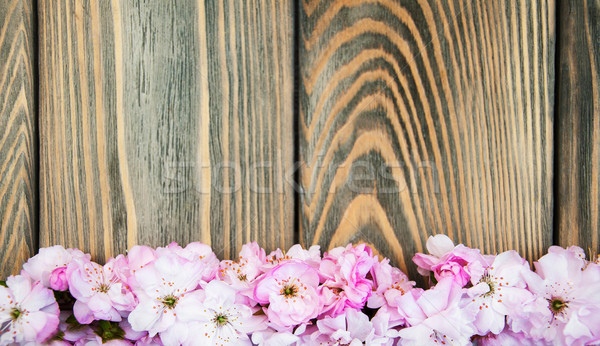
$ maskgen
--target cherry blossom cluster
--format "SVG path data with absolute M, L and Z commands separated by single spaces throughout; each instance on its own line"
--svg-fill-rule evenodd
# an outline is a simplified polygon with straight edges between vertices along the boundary
M 509 251 L 493 256 L 452 242 L 447 236 L 437 235 L 428 239 L 428 254 L 416 254 L 413 261 L 431 285 L 428 289 L 419 288 L 399 269 L 391 266 L 388 259 L 381 259 L 365 244 L 335 248 L 322 255 L 317 245 L 306 249 L 294 244 L 287 252 L 277 250 L 268 254 L 254 242 L 243 246 L 237 260 L 219 260 L 208 244 L 191 243 L 184 248 L 174 243 L 155 249 L 145 246 L 135 246 L 126 254 L 109 259 L 105 265 L 92 262 L 89 254 L 57 246 L 42 249 L 24 265 L 20 275 L 9 277 L 0 287 L 0 345 L 24 344 L 35 345 L 96 345 L 100 344 L 139 345 L 466 345 L 577 345 L 600 344 L 600 266 L 598 258 L 587 259 L 580 247 L 563 248 L 554 246 L 531 267 L 516 251 Z

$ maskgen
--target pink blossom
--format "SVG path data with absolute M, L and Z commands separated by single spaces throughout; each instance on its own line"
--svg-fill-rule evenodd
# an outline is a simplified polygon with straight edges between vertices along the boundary
M 20 275 L 9 277 L 6 281 L 7 287 L 0 286 L 0 344 L 5 345 L 14 343 L 42 342 L 54 334 L 57 330 L 59 322 L 59 309 L 52 291 L 46 288 L 39 282 L 33 282 L 28 276 Z
M 318 270 L 321 259 L 320 252 L 320 247 L 316 245 L 311 246 L 308 250 L 304 249 L 298 244 L 294 244 L 286 253 L 279 249 L 271 252 L 265 259 L 265 263 L 263 267 L 263 271 L 267 271 L 280 264 L 285 261 L 292 260 L 301 261 Z
M 415 289 L 415 281 L 409 281 L 408 277 L 400 270 L 391 266 L 388 259 L 384 259 L 383 261 L 374 263 L 371 274 L 374 280 L 374 289 L 367 302 L 368 307 L 374 309 L 379 308 L 382 312 L 384 311 L 390 315 L 388 321 L 391 325 L 396 326 L 404 324 L 405 320 L 403 316 L 397 309 L 398 305 L 397 298 Z
M 345 248 L 340 247 L 331 250 L 323 257 L 319 269 L 319 273 L 323 281 L 322 290 L 321 294 L 324 300 L 325 306 L 323 311 L 334 317 L 342 313 L 348 308 L 355 309 L 362 309 L 372 292 L 373 280 L 366 278 L 374 264 L 378 262 L 374 256 L 371 249 L 363 243 L 356 246 L 350 244 Z
M 40 249 L 38 254 L 29 259 L 23 266 L 22 275 L 27 275 L 36 281 L 41 281 L 45 287 L 63 291 L 67 290 L 65 279 L 67 277 L 66 268 L 71 261 L 76 260 L 90 260 L 90 255 L 84 253 L 77 249 L 66 249 L 59 245 Z
M 263 273 L 262 269 L 265 263 L 265 255 L 264 250 L 258 248 L 256 242 L 243 245 L 238 261 L 227 260 L 221 261 L 219 265 L 218 278 L 223 281 L 233 286 L 242 296 L 246 297 L 246 304 L 253 305 L 257 304 L 253 300 L 253 293 L 257 278 Z
M 96 263 L 89 261 L 82 262 L 76 261 L 69 264 L 68 271 L 71 273 L 69 277 L 69 289 L 76 301 L 73 308 L 74 314 L 78 321 L 82 324 L 88 324 L 95 320 L 121 321 L 122 317 L 132 310 L 136 302 L 132 292 L 126 283 L 121 282 L 115 273 L 114 266 L 114 260 L 110 259 L 103 267 Z
M 498 334 L 505 329 L 505 323 L 506 317 L 515 315 L 525 302 L 531 300 L 533 296 L 526 288 L 524 275 L 530 272 L 529 264 L 515 251 L 511 250 L 498 255 L 490 266 L 486 268 L 484 274 L 478 278 L 472 277 L 479 281 L 472 287 L 466 290 L 468 297 L 465 299 L 467 303 L 465 308 L 475 311 L 476 317 L 474 324 L 481 336 L 489 333 Z
M 335 317 L 325 317 L 318 320 L 315 327 L 308 328 L 301 338 L 300 344 L 307 345 L 361 345 L 368 340 L 372 339 L 374 334 L 374 329 L 372 324 L 369 320 L 368 316 L 361 312 L 353 309 L 347 309 L 341 314 Z M 369 345 L 373 345 L 372 341 Z
M 139 288 L 134 275 L 136 271 L 141 269 L 156 260 L 157 256 L 155 250 L 147 246 L 134 246 L 128 251 L 127 256 L 120 255 L 115 258 L 114 263 L 114 274 L 123 282 L 125 282 L 133 289 Z
M 473 339 L 475 345 L 482 346 L 541 346 L 549 344 L 541 340 L 533 339 L 523 333 L 516 333 L 509 329 L 511 328 L 506 327 L 503 331 L 498 334 L 490 333 L 484 336 L 475 336 Z
M 188 333 L 187 344 L 199 344 L 240 345 L 245 344 L 252 345 L 248 335 L 255 331 L 266 329 L 266 316 L 255 316 L 253 311 L 249 306 L 236 302 L 236 290 L 224 282 L 214 280 L 207 284 L 201 292 L 205 296 L 200 306 L 185 305 L 180 310 L 180 317 L 182 321 L 188 322 L 189 329 L 195 333 Z
M 199 242 L 194 242 L 190 243 L 184 248 L 183 248 L 174 242 L 164 248 L 157 248 L 156 253 L 158 257 L 172 253 L 173 253 L 191 262 L 198 262 L 201 264 L 200 269 L 200 279 L 205 282 L 207 282 L 215 278 L 218 270 L 219 260 L 212 250 L 210 246 Z
M 64 291 L 68 290 L 68 280 L 66 272 L 66 267 L 60 267 L 53 270 L 50 275 L 49 281 L 49 285 L 51 289 L 58 291 Z
M 413 258 L 414 263 L 418 265 L 418 270 L 421 275 L 429 276 L 432 271 L 437 282 L 443 278 L 450 277 L 458 284 L 463 287 L 471 281 L 471 277 L 479 277 L 483 275 L 484 269 L 494 258 L 482 256 L 479 250 L 466 247 L 461 244 L 456 246 L 452 242 L 446 235 L 437 235 L 435 236 L 430 236 L 427 242 L 427 249 L 431 255 L 417 253 Z
M 201 303 L 201 295 L 196 291 L 202 276 L 204 264 L 200 261 L 190 261 L 172 252 L 163 254 L 153 262 L 136 271 L 134 275 L 138 286 L 133 290 L 140 302 L 127 318 L 134 331 L 147 331 L 152 338 L 159 333 L 169 335 L 175 334 L 179 330 L 187 329 L 187 324 L 178 317 L 180 310 L 186 307 L 186 305 L 199 307 Z
M 406 294 L 400 297 L 399 309 L 403 310 L 407 320 L 408 327 L 400 330 L 399 334 L 403 345 L 438 345 L 443 343 L 453 345 L 468 345 L 470 338 L 476 331 L 473 325 L 475 314 L 466 309 L 461 309 L 460 305 L 462 293 L 461 287 L 451 278 L 444 278 L 434 288 L 424 291 L 416 300 L 412 294 Z
M 289 331 L 278 331 L 269 327 L 268 329 L 261 331 L 254 332 L 251 337 L 253 344 L 260 346 L 284 346 L 293 345 L 300 340 L 299 336 Z
M 241 249 L 239 254 L 239 258 L 244 259 L 251 263 L 264 263 L 266 258 L 265 250 L 260 247 L 257 242 L 249 242 L 251 243 L 244 244 Z
M 600 266 L 594 264 L 588 265 L 574 249 L 563 249 L 559 247 L 551 247 L 548 253 L 535 263 L 536 273 L 531 273 L 526 279 L 530 290 L 536 297 L 523 307 L 521 315 L 513 317 L 511 327 L 517 332 L 522 331 L 534 338 L 542 338 L 560 345 L 584 344 L 596 339 L 600 334 L 600 278 Z
M 269 305 L 265 310 L 269 320 L 275 328 L 281 330 L 308 322 L 311 319 L 316 317 L 321 311 L 322 305 L 317 290 L 319 283 L 319 277 L 317 271 L 310 266 L 302 262 L 290 261 L 286 261 L 279 265 L 266 274 L 257 284 L 254 291 L 254 300 L 264 305 Z

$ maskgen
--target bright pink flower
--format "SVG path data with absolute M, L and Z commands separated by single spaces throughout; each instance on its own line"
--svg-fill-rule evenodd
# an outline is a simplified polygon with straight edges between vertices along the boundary
M 432 271 L 437 282 L 443 278 L 450 277 L 463 288 L 471 279 L 471 277 L 480 277 L 493 258 L 489 257 L 483 256 L 478 249 L 472 249 L 461 245 L 455 246 L 447 236 L 443 235 L 437 235 L 435 236 L 430 236 L 427 242 L 427 249 L 431 255 L 417 253 L 413 258 L 414 263 L 418 265 L 418 270 L 421 275 L 429 276 Z
M 511 326 L 514 331 L 522 331 L 534 338 L 541 338 L 559 345 L 585 344 L 594 340 L 600 336 L 600 284 L 600 266 L 593 264 L 589 264 L 579 256 L 580 251 L 572 251 L 575 249 L 563 249 L 559 247 L 551 247 L 548 253 L 537 261 L 535 265 L 537 274 L 532 273 L 526 277 L 530 291 L 535 294 L 536 298 L 523 307 L 521 316 L 513 317 Z
M 319 277 L 317 271 L 305 263 L 293 261 L 287 261 L 279 265 L 266 274 L 257 284 L 254 291 L 254 300 L 264 305 L 269 305 L 265 309 L 267 316 L 274 327 L 281 330 L 308 322 L 311 319 L 316 317 L 321 311 L 322 305 L 317 290 L 319 283 Z
M 57 330 L 59 322 L 59 309 L 52 291 L 46 288 L 39 282 L 33 282 L 28 276 L 19 275 L 10 277 L 5 281 L 8 287 L 0 286 L 0 345 L 6 345 L 16 343 L 36 342 L 40 343 L 54 334 Z
M 68 288 L 68 280 L 66 272 L 66 267 L 60 267 L 53 270 L 50 276 L 49 281 L 49 285 L 51 289 L 58 291 L 66 291 Z
M 68 269 L 70 275 L 68 280 L 69 284 L 69 289 L 72 295 L 76 300 L 73 310 L 76 318 L 82 324 L 88 324 L 95 320 L 121 321 L 122 317 L 127 315 L 127 313 L 133 309 L 136 303 L 135 298 L 128 285 L 120 280 L 115 273 L 113 259 L 109 259 L 108 263 L 103 266 L 90 261 L 75 261 L 70 263 Z
M 90 255 L 84 253 L 77 249 L 66 249 L 61 246 L 58 245 L 40 249 L 38 254 L 29 259 L 23 266 L 22 275 L 27 275 L 36 281 L 41 281 L 45 287 L 63 291 L 67 289 L 65 286 L 66 282 L 64 280 L 67 275 L 65 272 L 67 266 L 74 260 L 79 260 L 90 261 Z
M 407 320 L 408 327 L 400 330 L 399 334 L 403 345 L 439 345 L 443 343 L 451 345 L 468 345 L 470 338 L 476 331 L 473 324 L 475 318 L 474 313 L 466 309 L 461 309 L 460 305 L 462 293 L 461 287 L 451 278 L 442 279 L 434 288 L 425 291 L 414 300 L 412 294 L 406 294 L 400 297 L 399 309 L 403 310 Z
M 389 314 L 388 323 L 393 326 L 403 325 L 405 322 L 405 318 L 398 309 L 398 298 L 414 289 L 415 281 L 409 281 L 407 276 L 399 269 L 391 266 L 388 259 L 384 259 L 383 261 L 374 263 L 371 273 L 375 283 L 373 291 L 367 302 L 367 306 L 372 309 L 380 308 L 380 311 Z
M 322 259 L 319 273 L 323 281 L 322 290 L 325 306 L 323 311 L 334 317 L 342 313 L 348 308 L 353 309 L 362 309 L 372 292 L 373 280 L 366 278 L 374 264 L 378 262 L 376 257 L 374 257 L 371 249 L 363 243 L 356 246 L 349 245 L 345 248 L 340 247 L 330 250 Z
M 128 320 L 133 330 L 138 331 L 148 331 L 151 338 L 160 332 L 169 334 L 180 329 L 185 329 L 188 325 L 178 317 L 179 311 L 187 305 L 194 307 L 199 307 L 201 303 L 201 296 L 196 292 L 203 272 L 203 263 L 199 261 L 190 261 L 179 256 L 174 253 L 164 253 L 153 262 L 136 271 L 134 275 L 138 286 L 133 290 L 140 302 L 129 315 Z
M 512 250 L 497 255 L 492 265 L 486 268 L 484 274 L 478 278 L 474 277 L 478 282 L 472 287 L 466 290 L 468 296 L 465 300 L 467 303 L 465 308 L 476 312 L 476 318 L 474 323 L 479 335 L 485 335 L 489 333 L 498 334 L 505 329 L 505 323 L 506 317 L 516 315 L 525 303 L 532 299 L 532 295 L 526 288 L 526 283 L 524 277 L 530 270 L 529 265 L 516 251 Z

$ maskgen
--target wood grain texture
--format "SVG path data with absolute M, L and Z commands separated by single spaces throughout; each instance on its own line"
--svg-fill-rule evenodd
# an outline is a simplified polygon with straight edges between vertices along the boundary
M 269 249 L 290 246 L 293 240 L 293 193 L 283 174 L 292 164 L 293 96 L 293 8 L 291 0 L 215 1 L 61 1 L 40 0 L 41 174 L 41 245 L 62 244 L 82 248 L 101 261 L 136 244 L 163 246 L 174 240 L 182 244 L 198 240 L 212 245 L 220 257 L 234 257 L 243 243 L 254 239 Z
M 490 253 L 515 248 L 530 260 L 539 257 L 552 242 L 552 195 L 555 13 L 554 1 L 382 0 L 300 0 L 300 158 L 303 164 L 300 176 L 302 186 L 300 238 L 305 245 L 321 244 L 324 249 L 360 241 L 369 243 L 414 277 L 419 276 L 410 261 L 414 253 L 423 251 L 429 235 L 443 233 L 460 242 Z
M 558 17 L 559 32 L 558 45 L 557 105 L 555 118 L 557 122 L 556 141 L 557 194 L 555 198 L 556 208 L 556 231 L 558 244 L 563 246 L 578 245 L 593 253 L 600 252 L 600 222 L 600 129 L 600 0 L 581 0 L 573 1 L 565 0 L 559 2 Z
M 34 15 L 31 0 L 8 0 L 0 2 L 0 255 L 0 279 L 18 273 L 22 264 L 37 251 L 36 213 L 35 204 L 37 195 L 36 174 L 37 169 L 35 87 Z

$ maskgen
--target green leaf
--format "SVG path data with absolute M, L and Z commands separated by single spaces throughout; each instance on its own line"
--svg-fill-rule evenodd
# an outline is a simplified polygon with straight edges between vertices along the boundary
M 0 286 L 8 287 L 6 283 L 6 281 L 0 281 Z
M 100 336 L 104 344 L 105 343 L 111 340 L 124 340 L 125 332 L 120 327 L 117 322 L 106 321 L 101 319 L 98 323 L 98 327 L 95 331 L 96 335 Z
M 86 325 L 83 325 L 78 322 L 74 315 L 75 314 L 71 314 L 66 320 L 65 322 L 68 324 L 68 330 L 71 331 L 76 331 L 86 327 Z

